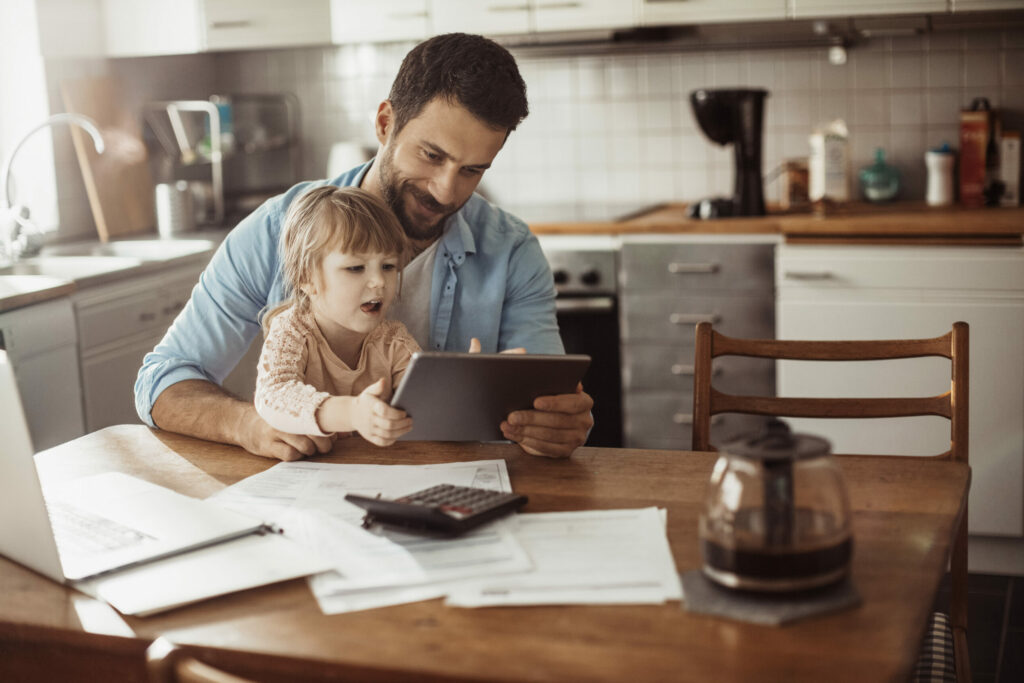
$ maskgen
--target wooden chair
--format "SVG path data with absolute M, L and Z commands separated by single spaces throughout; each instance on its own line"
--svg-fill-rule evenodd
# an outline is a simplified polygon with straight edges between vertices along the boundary
M 146 659 L 148 676 L 151 683 L 254 683 L 250 680 L 223 671 L 200 661 L 183 650 L 166 638 L 160 636 L 147 648 Z
M 932 457 L 968 463 L 968 324 L 955 322 L 948 334 L 932 339 L 865 341 L 808 341 L 737 339 L 715 332 L 710 322 L 700 322 L 696 329 L 692 449 L 701 451 L 714 450 L 710 442 L 710 416 L 721 413 L 737 413 L 768 416 L 817 418 L 873 418 L 933 415 L 948 418 L 951 424 L 950 450 Z M 942 395 L 922 398 L 807 398 L 740 396 L 719 392 L 712 385 L 712 360 L 727 355 L 772 359 L 816 361 L 850 361 L 896 359 L 936 356 L 950 358 L 952 368 L 950 390 Z M 951 597 L 950 614 L 955 654 L 956 677 L 958 681 L 971 681 L 966 635 L 967 621 L 967 513 L 965 509 L 954 539 L 951 554 Z

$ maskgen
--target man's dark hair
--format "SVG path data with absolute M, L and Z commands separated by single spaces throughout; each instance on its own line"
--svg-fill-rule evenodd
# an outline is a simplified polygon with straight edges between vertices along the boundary
M 405 57 L 391 88 L 389 98 L 395 117 L 394 130 L 396 134 L 432 100 L 439 97 L 460 105 L 490 126 L 510 132 L 528 115 L 526 87 L 513 57 L 507 50 L 491 40 L 481 36 L 461 33 L 451 33 L 433 37 L 415 46 Z

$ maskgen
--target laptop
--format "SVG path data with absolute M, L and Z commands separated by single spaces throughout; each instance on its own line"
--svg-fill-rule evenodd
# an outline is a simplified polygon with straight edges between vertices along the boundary
M 0 430 L 6 442 L 0 460 L 0 520 L 0 554 L 61 583 L 66 583 L 106 600 L 126 614 L 146 614 L 216 595 L 321 571 L 324 564 L 279 534 L 266 534 L 270 530 L 263 522 L 119 472 L 110 472 L 80 478 L 52 487 L 44 497 L 33 456 L 33 450 L 12 367 L 5 351 L 0 350 Z M 197 575 L 231 569 L 231 580 L 219 576 L 183 587 L 166 587 L 155 582 L 167 583 L 169 566 Z M 273 557 L 249 573 L 233 565 L 232 558 L 261 561 L 264 545 L 268 555 L 297 552 L 293 562 L 277 562 Z M 258 533 L 268 541 L 245 540 Z

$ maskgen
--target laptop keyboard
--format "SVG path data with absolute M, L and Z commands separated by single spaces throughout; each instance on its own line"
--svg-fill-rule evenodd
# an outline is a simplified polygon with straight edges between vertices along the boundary
M 47 501 L 47 507 L 57 546 L 60 553 L 78 556 L 89 555 L 121 549 L 138 545 L 148 540 L 156 540 L 152 536 L 109 519 L 65 503 L 52 501 Z

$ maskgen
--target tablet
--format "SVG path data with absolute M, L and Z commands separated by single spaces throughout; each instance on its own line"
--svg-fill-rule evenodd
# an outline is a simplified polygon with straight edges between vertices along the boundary
M 585 355 L 550 355 L 431 352 L 420 351 L 414 354 L 390 404 L 405 411 L 413 420 L 413 428 L 400 440 L 451 441 L 486 441 L 505 440 L 499 425 L 512 411 L 532 408 L 533 400 L 539 396 L 574 393 L 590 362 L 590 357 Z

